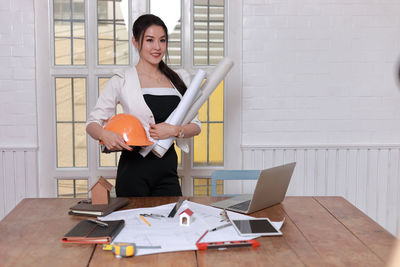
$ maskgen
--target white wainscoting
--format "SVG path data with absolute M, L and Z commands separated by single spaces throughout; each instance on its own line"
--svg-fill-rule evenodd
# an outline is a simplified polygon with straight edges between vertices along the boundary
M 0 220 L 10 212 L 23 198 L 38 197 L 37 163 L 37 147 L 24 147 L 14 148 L 0 147 Z
M 390 232 L 395 235 L 399 233 L 400 213 L 400 184 L 399 180 L 400 164 L 400 144 L 394 145 L 368 145 L 344 146 L 242 146 L 242 155 L 243 169 L 262 169 L 295 161 L 297 163 L 288 191 L 287 195 L 298 196 L 342 196 L 373 219 Z M 243 182 L 240 190 L 244 193 L 251 192 L 254 187 L 254 182 L 247 183 Z

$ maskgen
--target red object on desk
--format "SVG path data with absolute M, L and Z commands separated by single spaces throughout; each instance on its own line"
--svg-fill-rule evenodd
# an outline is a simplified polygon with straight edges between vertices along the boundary
M 217 249 L 229 248 L 234 247 L 246 247 L 250 246 L 253 247 L 257 247 L 261 244 L 259 242 L 253 239 L 250 240 L 238 241 L 213 242 L 196 243 L 198 250 Z

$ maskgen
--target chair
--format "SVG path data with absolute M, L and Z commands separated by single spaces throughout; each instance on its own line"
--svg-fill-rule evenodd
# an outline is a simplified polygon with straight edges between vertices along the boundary
M 257 180 L 261 171 L 262 170 L 217 170 L 212 172 L 211 177 L 211 196 L 234 196 L 236 195 L 228 194 L 217 194 L 217 180 Z

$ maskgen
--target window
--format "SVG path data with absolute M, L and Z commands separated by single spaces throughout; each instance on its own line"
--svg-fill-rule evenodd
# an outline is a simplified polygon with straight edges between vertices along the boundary
M 57 197 L 62 198 L 87 198 L 88 196 L 88 180 L 86 179 L 57 179 Z
M 128 65 L 130 61 L 129 52 L 129 25 L 125 22 L 129 21 L 128 16 L 128 1 L 108 0 L 97 0 L 97 56 L 99 65 Z
M 52 93 L 47 95 L 40 92 L 40 107 L 51 107 L 52 112 L 44 111 L 39 107 L 39 129 L 41 138 L 39 145 L 44 148 L 39 156 L 42 168 L 39 170 L 58 184 L 55 191 L 48 187 L 45 192 L 57 192 L 61 196 L 77 196 L 82 186 L 86 188 L 101 176 L 111 179 L 115 178 L 116 168 L 120 153 L 101 154 L 99 143 L 86 136 L 85 125 L 88 112 L 93 108 L 102 89 L 113 74 L 135 65 L 138 57 L 131 44 L 131 32 L 132 20 L 144 13 L 150 12 L 160 16 L 166 23 L 169 30 L 168 64 L 175 69 L 183 68 L 193 75 L 200 68 L 210 72 L 227 52 L 225 40 L 226 12 L 225 0 L 173 0 L 169 1 L 157 0 L 138 1 L 134 0 L 99 0 L 95 1 L 73 0 L 53 0 L 48 2 L 50 11 L 50 33 L 52 37 L 51 46 L 39 37 L 37 46 L 43 51 L 47 48 L 51 53 L 52 63 L 38 71 L 43 75 L 49 77 Z M 213 169 L 226 165 L 224 150 L 225 112 L 225 87 L 228 81 L 223 81 L 198 113 L 203 129 L 201 135 L 193 139 L 191 153 L 187 154 L 177 150 L 179 161 L 179 174 L 184 195 L 197 194 L 197 186 L 203 187 Z M 45 32 L 46 27 L 38 27 L 39 31 Z M 122 112 L 121 108 L 117 106 L 116 113 Z M 67 193 L 65 187 L 71 187 Z M 87 182 L 81 185 L 80 180 Z M 45 59 L 41 65 L 45 66 Z M 47 5 L 41 2 L 40 6 Z M 49 160 L 44 164 L 45 158 Z
M 84 65 L 86 60 L 85 43 L 86 38 L 85 29 L 85 9 L 84 0 L 58 0 L 54 2 L 53 16 L 54 18 L 54 62 L 55 65 Z
M 57 153 L 57 167 L 87 167 L 87 147 L 85 127 L 86 119 L 86 79 L 73 77 L 69 78 L 65 78 L 55 77 L 56 113 Z

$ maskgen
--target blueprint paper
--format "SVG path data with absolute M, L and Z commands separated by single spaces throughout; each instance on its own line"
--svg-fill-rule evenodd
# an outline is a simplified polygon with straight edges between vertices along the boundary
M 231 58 L 225 57 L 218 64 L 212 72 L 208 75 L 206 80 L 201 87 L 202 95 L 195 101 L 187 112 L 182 122 L 182 125 L 189 123 L 196 115 L 202 106 L 213 92 L 219 84 L 226 76 L 233 66 L 234 64 Z
M 218 226 L 226 224 L 226 221 L 221 221 L 221 209 L 216 208 L 188 201 L 184 201 L 173 219 L 167 217 L 171 210 L 175 205 L 175 203 L 149 208 L 142 208 L 127 210 L 117 211 L 103 217 L 99 217 L 100 220 L 117 220 L 121 219 L 125 220 L 125 226 L 119 234 L 115 238 L 112 242 L 127 242 L 134 243 L 138 246 L 161 246 L 161 249 L 137 249 L 137 255 L 143 255 L 167 252 L 191 250 L 197 250 L 196 242 L 205 232 Z M 231 241 L 248 240 L 259 236 L 249 237 L 240 236 L 232 226 L 228 226 L 219 230 L 207 233 L 201 242 Z M 194 212 L 190 226 L 179 226 L 179 214 L 188 207 Z M 146 220 L 150 223 L 150 227 L 138 216 L 142 213 L 151 214 L 160 214 L 165 216 L 165 218 L 156 218 L 146 217 Z M 254 218 L 249 216 L 233 212 L 227 211 L 228 215 L 230 219 L 239 219 Z

